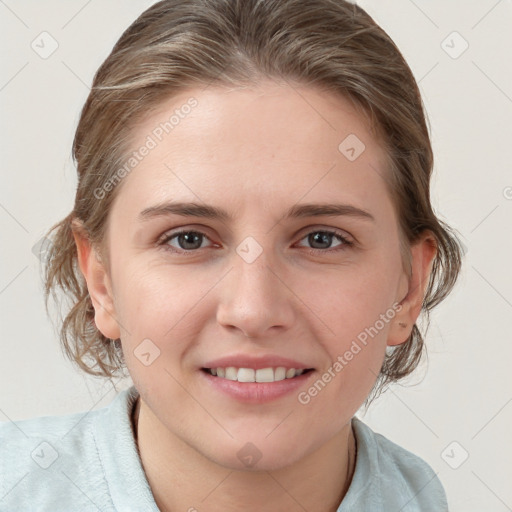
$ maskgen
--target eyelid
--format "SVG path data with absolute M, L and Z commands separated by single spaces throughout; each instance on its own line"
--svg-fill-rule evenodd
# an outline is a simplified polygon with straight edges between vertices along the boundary
M 303 229 L 305 230 L 300 230 L 296 236 L 303 238 L 309 234 L 315 232 L 325 232 L 340 236 L 350 242 L 355 244 L 357 239 L 348 232 L 339 228 L 323 226 L 318 225 L 309 226 Z
M 203 228 L 198 228 L 188 227 L 180 228 L 176 228 L 165 231 L 163 234 L 159 235 L 156 241 L 157 244 L 164 243 L 169 240 L 179 235 L 184 233 L 188 233 L 192 232 L 201 234 L 207 238 L 210 239 L 210 238 Z

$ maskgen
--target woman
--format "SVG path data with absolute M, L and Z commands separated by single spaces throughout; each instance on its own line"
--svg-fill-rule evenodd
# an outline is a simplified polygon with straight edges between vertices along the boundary
M 420 361 L 424 339 L 415 324 L 421 312 L 427 313 L 451 291 L 460 269 L 461 251 L 456 235 L 434 215 L 428 194 L 433 157 L 419 90 L 410 69 L 389 36 L 360 7 L 341 0 L 165 0 L 152 6 L 128 28 L 98 71 L 78 124 L 73 147 L 79 178 L 74 210 L 51 230 L 53 243 L 46 268 L 46 297 L 61 287 L 73 301 L 61 330 L 63 344 L 72 360 L 90 374 L 112 377 L 126 369 L 135 384 L 105 408 L 82 415 L 38 418 L 1 426 L 5 490 L 0 510 L 70 510 L 307 511 L 448 510 L 443 486 L 426 462 L 371 430 L 354 413 L 389 384 L 411 373 Z

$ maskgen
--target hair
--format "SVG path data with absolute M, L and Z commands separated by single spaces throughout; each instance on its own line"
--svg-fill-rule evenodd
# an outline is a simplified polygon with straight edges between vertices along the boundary
M 386 151 L 388 161 L 386 183 L 398 216 L 403 255 L 410 254 L 410 246 L 428 230 L 437 248 L 421 310 L 426 315 L 447 296 L 454 286 L 461 268 L 462 248 L 455 232 L 434 214 L 430 201 L 430 180 L 433 168 L 433 154 L 420 91 L 409 66 L 391 39 L 361 7 L 343 0 L 162 0 L 146 10 L 122 35 L 96 73 L 90 93 L 83 107 L 73 142 L 73 158 L 77 165 L 78 181 L 73 211 L 49 230 L 47 237 L 51 242 L 45 269 L 45 296 L 47 309 L 50 292 L 58 303 L 57 289 L 64 293 L 71 305 L 61 324 L 60 337 L 65 355 L 89 374 L 111 378 L 124 371 L 125 364 L 120 341 L 105 338 L 94 323 L 94 311 L 85 280 L 79 269 L 73 231 L 79 229 L 108 262 L 105 246 L 107 220 L 114 199 L 122 183 L 112 187 L 130 151 L 130 137 L 138 122 L 175 94 L 191 87 L 210 84 L 232 87 L 257 84 L 264 79 L 313 87 L 348 98 L 360 112 L 366 116 Z M 390 383 L 408 375 L 418 366 L 424 350 L 424 339 L 415 324 L 407 341 L 397 346 L 387 348 L 384 362 L 372 392 L 374 397 Z

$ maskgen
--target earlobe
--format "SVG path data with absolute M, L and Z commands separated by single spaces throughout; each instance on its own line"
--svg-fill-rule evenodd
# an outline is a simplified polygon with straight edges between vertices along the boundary
M 399 302 L 400 308 L 393 320 L 389 334 L 387 344 L 390 346 L 400 345 L 408 340 L 410 336 L 415 323 L 421 312 L 425 295 L 430 278 L 432 265 L 437 252 L 437 245 L 434 237 L 430 232 L 426 232 L 411 248 L 411 277 L 408 279 L 404 272 L 402 279 L 406 279 L 408 283 L 408 287 L 407 294 Z
M 86 281 L 90 297 L 95 311 L 95 322 L 98 329 L 106 338 L 112 339 L 116 339 L 120 338 L 120 330 L 115 309 L 113 293 L 109 275 L 98 255 L 96 250 L 92 245 L 82 225 L 75 221 L 71 224 L 77 250 L 78 261 L 80 269 Z

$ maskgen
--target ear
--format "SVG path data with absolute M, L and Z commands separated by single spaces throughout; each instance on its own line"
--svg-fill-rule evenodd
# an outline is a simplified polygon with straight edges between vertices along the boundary
M 96 250 L 92 245 L 82 225 L 75 219 L 72 224 L 72 229 L 77 249 L 78 259 L 80 269 L 86 281 L 88 290 L 95 312 L 95 323 L 100 332 L 107 338 L 112 339 L 116 339 L 120 338 L 120 330 L 115 309 L 110 277 Z
M 433 260 L 437 252 L 437 244 L 435 239 L 430 231 L 426 231 L 420 238 L 411 248 L 411 274 L 409 277 L 404 270 L 400 290 L 400 294 L 397 298 L 397 302 L 402 306 L 396 314 L 392 321 L 387 343 L 390 346 L 400 345 L 408 340 L 410 336 L 414 325 L 421 311 L 426 290 L 430 277 Z

